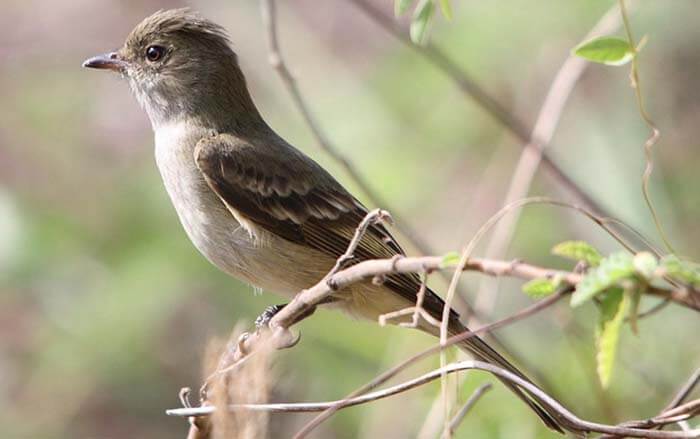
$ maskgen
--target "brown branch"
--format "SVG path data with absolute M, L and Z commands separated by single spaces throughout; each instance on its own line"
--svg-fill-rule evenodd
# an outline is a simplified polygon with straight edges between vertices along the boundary
M 449 425 L 450 434 L 454 434 L 457 429 L 464 419 L 469 412 L 485 393 L 492 389 L 492 383 L 488 383 L 483 385 L 476 389 L 459 411 L 453 418 L 450 422 Z
M 610 435 L 645 438 L 700 438 L 700 429 L 684 431 L 656 431 L 630 427 L 601 424 L 584 420 L 575 415 L 532 383 L 500 367 L 480 361 L 461 361 L 432 371 L 419 377 L 392 387 L 353 398 L 336 401 L 313 403 L 247 404 L 234 404 L 226 407 L 230 410 L 251 410 L 275 412 L 311 412 L 324 410 L 339 405 L 343 408 L 366 403 L 391 396 L 422 385 L 438 378 L 444 374 L 465 370 L 482 370 L 515 384 L 537 398 L 539 402 L 558 415 L 559 419 L 573 432 L 587 433 L 592 432 L 604 433 Z M 700 400 L 695 400 L 664 413 L 650 421 L 657 425 L 663 425 L 696 415 L 700 409 Z M 191 417 L 212 415 L 216 409 L 212 407 L 169 409 L 168 415 Z
M 700 412 L 700 400 L 695 400 L 685 404 L 681 405 L 684 400 L 688 397 L 700 380 L 700 368 L 694 372 L 679 390 L 668 405 L 662 410 L 660 414 L 653 418 L 640 421 L 635 421 L 624 423 L 627 426 L 637 428 L 662 428 L 668 423 L 677 422 L 681 423 L 689 416 L 693 414 L 696 415 Z M 613 439 L 619 437 L 616 435 L 604 435 L 599 439 Z M 669 422 L 658 422 L 661 420 L 669 420 Z
M 540 145 L 546 143 L 539 139 L 532 139 L 530 132 L 522 122 L 484 90 L 461 68 L 442 51 L 433 45 L 420 46 L 412 43 L 403 29 L 392 18 L 388 17 L 379 9 L 365 0 L 349 0 L 384 30 L 422 56 L 451 79 L 455 83 L 462 93 L 472 98 L 497 121 L 505 127 L 522 142 L 524 148 L 534 149 L 534 145 Z M 563 171 L 546 153 L 542 153 L 542 166 L 559 185 L 567 189 L 592 210 L 608 215 L 605 209 Z M 538 151 L 532 152 L 539 155 Z
M 391 222 L 393 221 L 390 215 L 386 210 L 376 209 L 366 214 L 366 215 L 357 227 L 351 240 L 344 254 L 339 257 L 331 270 L 325 278 L 329 278 L 337 273 L 348 262 L 354 258 L 354 252 L 370 226 L 384 221 Z
M 428 256 L 426 257 L 407 257 L 369 260 L 364 261 L 340 271 L 306 290 L 301 291 L 294 299 L 274 316 L 270 322 L 276 339 L 285 343 L 296 338 L 278 338 L 293 324 L 310 309 L 320 303 L 336 290 L 364 280 L 386 275 L 404 273 L 419 273 L 424 270 L 442 270 L 446 268 L 443 264 L 443 257 Z M 505 261 L 476 258 L 469 258 L 463 271 L 475 271 L 486 275 L 514 277 L 528 280 L 540 278 L 557 278 L 565 284 L 573 286 L 579 283 L 584 275 L 577 273 L 551 269 L 525 263 L 519 260 Z M 696 303 L 686 289 L 671 290 L 660 287 L 648 287 L 647 293 L 669 299 L 684 306 L 700 311 L 700 303 Z M 240 343 L 245 350 L 258 337 L 250 336 Z
M 509 276 L 527 279 L 558 277 L 561 281 L 569 285 L 569 291 L 584 277 L 580 274 L 549 269 L 531 265 L 518 261 L 508 262 L 474 258 L 464 261 L 463 267 L 465 271 L 478 271 L 485 274 L 495 276 Z M 368 275 L 387 274 L 382 272 L 379 265 L 383 264 L 385 269 L 393 269 L 395 273 L 404 272 L 415 272 L 422 269 L 441 269 L 441 258 L 429 257 L 421 258 L 403 258 L 399 260 L 382 260 L 367 261 L 350 268 L 358 271 L 369 269 Z M 669 290 L 657 287 L 649 287 L 645 293 L 661 296 L 695 310 L 700 311 L 700 301 L 687 289 Z M 367 391 L 390 377 L 399 370 L 425 356 L 441 350 L 439 346 L 411 358 L 400 365 L 377 378 L 359 391 Z M 332 408 L 327 413 L 323 413 L 310 422 L 295 438 L 300 439 L 326 419 L 334 412 Z M 472 336 L 477 332 L 467 332 L 450 338 L 441 346 L 446 347 Z M 548 306 L 561 298 L 561 292 L 534 305 Z M 526 313 L 519 313 L 496 323 L 505 325 L 511 322 L 510 318 L 517 319 L 523 318 Z M 534 307 L 523 311 L 536 312 L 541 308 Z M 360 273 L 352 273 L 349 277 L 349 282 Z M 493 325 L 487 325 L 485 331 L 491 331 Z
M 400 322 L 397 324 L 401 327 L 410 328 L 417 328 L 421 318 L 431 325 L 436 327 L 440 327 L 440 321 L 436 319 L 432 316 L 423 308 L 423 304 L 427 287 L 427 281 L 428 275 L 426 271 L 423 271 L 421 278 L 421 284 L 418 291 L 416 301 L 413 306 L 384 314 L 383 314 L 378 317 L 378 322 L 380 326 L 385 326 L 388 321 L 407 315 L 412 315 L 412 318 L 410 322 Z
M 428 256 L 424 257 L 408 257 L 367 260 L 340 271 L 327 279 L 338 288 L 343 288 L 357 282 L 379 276 L 385 276 L 390 274 L 413 273 L 419 273 L 424 270 L 443 270 L 449 268 L 443 265 L 443 257 L 437 256 Z M 464 271 L 472 271 L 495 277 L 512 277 L 528 280 L 543 278 L 554 279 L 555 277 L 565 284 L 576 286 L 585 275 L 578 273 L 553 269 L 530 264 L 517 260 L 508 261 L 477 258 L 469 258 L 464 267 Z M 307 310 L 306 306 L 314 306 L 327 297 L 333 290 L 325 281 L 319 283 L 297 295 L 294 300 L 277 314 L 272 321 L 281 326 L 288 327 L 291 322 Z M 650 286 L 645 293 L 669 299 L 676 303 L 700 312 L 700 305 L 687 288 L 667 289 L 662 287 Z
M 375 401 L 399 394 L 426 384 L 440 377 L 441 373 L 452 373 L 471 368 L 468 363 L 466 368 L 462 364 L 458 363 L 445 368 L 437 369 L 414 379 L 378 391 L 372 392 L 353 398 L 333 401 L 302 403 L 279 403 L 257 404 L 230 404 L 225 408 L 230 411 L 248 410 L 253 411 L 262 411 L 274 413 L 295 413 L 320 412 L 337 405 L 342 404 L 342 409 Z M 170 416 L 185 417 L 203 417 L 211 415 L 218 410 L 215 406 L 205 406 L 201 407 L 187 407 L 167 410 L 166 414 Z M 474 396 L 479 397 L 485 391 L 484 387 L 490 387 L 490 383 L 477 390 L 470 400 L 473 404 L 477 401 L 472 401 Z
M 442 270 L 448 268 L 443 265 L 443 257 L 429 256 L 425 257 L 408 257 L 368 260 L 349 267 L 325 278 L 312 287 L 297 294 L 294 299 L 274 316 L 269 324 L 273 334 L 273 343 L 279 348 L 291 347 L 298 339 L 290 333 L 289 328 L 300 320 L 312 308 L 322 302 L 338 289 L 343 288 L 360 281 L 386 275 L 404 273 L 419 273 L 426 270 Z M 464 271 L 475 271 L 489 276 L 512 277 L 528 280 L 542 278 L 559 279 L 562 285 L 575 286 L 583 279 L 584 275 L 578 273 L 552 269 L 529 264 L 518 260 L 508 261 L 493 260 L 478 258 L 471 258 L 464 264 Z M 648 287 L 646 293 L 666 298 L 677 303 L 700 312 L 700 304 L 693 300 L 694 296 L 683 289 L 676 290 L 665 289 L 661 287 Z M 234 351 L 230 354 L 228 362 L 234 363 L 243 359 L 249 353 L 253 352 L 264 333 L 258 332 L 241 337 Z
M 665 408 L 664 411 L 668 411 L 680 405 L 690 394 L 694 389 L 700 382 L 700 368 L 695 370 L 695 371 L 677 393 L 671 401 Z

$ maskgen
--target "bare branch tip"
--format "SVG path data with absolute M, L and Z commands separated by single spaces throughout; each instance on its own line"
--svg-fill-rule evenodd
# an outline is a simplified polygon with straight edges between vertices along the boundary
M 181 403 L 182 407 L 186 408 L 190 408 L 192 407 L 190 402 L 189 397 L 191 393 L 191 388 L 189 387 L 184 387 L 180 389 L 178 396 Z

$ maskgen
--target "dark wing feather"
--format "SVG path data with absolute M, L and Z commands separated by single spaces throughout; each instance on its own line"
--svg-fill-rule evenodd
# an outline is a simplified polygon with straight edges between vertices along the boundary
M 347 249 L 356 229 L 367 213 L 367 209 L 316 163 L 278 138 L 269 143 L 258 147 L 228 134 L 222 134 L 203 139 L 198 144 L 195 151 L 195 161 L 210 187 L 225 203 L 249 220 L 270 232 L 295 243 L 313 248 L 326 254 L 335 259 L 341 256 Z M 369 227 L 354 253 L 357 261 L 391 257 L 405 253 L 384 226 L 377 224 Z M 411 302 L 415 302 L 420 283 L 418 275 L 391 275 L 385 285 Z M 443 301 L 434 294 L 427 294 L 423 306 L 436 317 L 440 317 L 443 307 Z

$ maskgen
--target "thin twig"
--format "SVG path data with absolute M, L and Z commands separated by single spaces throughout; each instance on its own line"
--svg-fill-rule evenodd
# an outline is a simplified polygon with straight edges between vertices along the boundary
M 364 267 L 369 263 L 377 264 L 382 260 L 365 261 L 347 270 L 343 270 L 332 276 L 327 276 L 316 285 L 308 290 L 302 291 L 270 321 L 269 325 L 273 330 L 273 344 L 279 349 L 293 346 L 300 339 L 289 332 L 289 327 L 308 315 L 308 311 L 325 300 L 333 291 L 363 279 L 367 276 L 375 277 L 389 274 L 400 273 L 399 265 L 408 258 L 392 259 L 384 260 L 390 265 L 381 267 L 373 267 L 377 272 L 353 273 L 360 267 Z M 210 379 L 230 371 L 238 367 L 255 352 L 255 348 L 261 341 L 261 337 L 264 333 L 257 332 L 252 334 L 244 334 L 233 348 L 226 351 L 224 359 Z M 536 203 L 545 203 L 575 209 L 605 228 L 602 219 L 579 207 L 541 197 L 536 197 L 519 201 L 509 208 Z M 428 270 L 442 269 L 442 258 L 433 258 L 431 266 L 427 264 L 427 259 L 420 260 L 417 265 L 408 268 L 408 272 L 420 272 Z M 508 211 L 505 207 L 483 227 L 477 236 L 481 236 L 499 216 Z M 203 387 L 203 403 L 206 399 L 206 389 L 210 380 L 208 378 Z M 510 270 L 521 264 L 510 262 L 505 270 Z M 679 301 L 690 296 L 686 294 L 677 294 Z M 347 251 L 338 260 L 342 261 L 351 251 Z M 361 236 L 362 224 L 360 224 L 357 236 Z M 649 293 L 656 293 L 655 289 L 651 288 Z M 369 213 L 366 217 L 371 218 L 374 213 Z M 668 297 L 674 298 L 672 290 Z M 344 278 L 348 273 L 352 275 L 348 278 Z M 540 277 L 547 274 L 539 273 Z M 663 295 L 663 291 L 656 294 Z M 608 231 L 614 236 L 614 232 Z M 449 293 L 447 309 L 449 305 Z
M 686 382 L 677 393 L 671 401 L 664 409 L 663 412 L 668 411 L 676 407 L 682 403 L 690 394 L 694 389 L 700 382 L 700 368 L 698 368 L 689 378 Z
M 387 211 L 377 208 L 366 214 L 366 215 L 357 227 L 351 240 L 344 254 L 337 259 L 335 264 L 327 276 L 329 278 L 335 274 L 347 263 L 354 258 L 354 253 L 357 247 L 371 225 L 384 221 L 392 222 L 391 217 Z
M 413 306 L 396 311 L 380 315 L 378 318 L 378 322 L 381 326 L 385 326 L 388 321 L 407 315 L 412 315 L 412 318 L 410 322 L 400 322 L 398 326 L 408 328 L 417 328 L 422 317 L 428 324 L 436 327 L 440 327 L 440 322 L 431 315 L 422 307 L 427 289 L 427 281 L 428 275 L 427 271 L 423 271 L 421 278 L 421 283 L 414 306 Z
M 472 408 L 479 400 L 482 396 L 492 388 L 492 383 L 486 383 L 475 390 L 463 406 L 450 422 L 449 427 L 450 433 L 454 435 L 454 433 Z
M 640 312 L 637 316 L 638 321 L 653 315 L 657 313 L 663 309 L 671 303 L 669 299 L 664 299 L 647 310 Z M 626 316 L 625 320 L 626 322 L 630 319 Z
M 648 436 L 643 437 L 657 437 L 653 434 L 655 429 L 661 429 L 667 425 L 674 423 L 682 423 L 700 414 L 700 399 L 697 399 L 667 410 L 652 418 L 644 420 L 631 421 L 620 424 L 620 426 L 643 430 L 648 429 Z M 619 437 L 619 434 L 607 433 L 600 437 L 600 439 L 611 439 Z M 682 428 L 682 432 L 693 434 L 692 432 L 697 430 L 691 430 L 687 428 Z
M 449 367 L 445 370 L 439 369 L 432 371 L 414 379 L 378 391 L 372 392 L 350 399 L 320 402 L 300 403 L 231 404 L 226 407 L 229 411 L 247 410 L 252 411 L 262 411 L 274 413 L 291 413 L 320 412 L 341 403 L 343 408 L 364 404 L 393 396 L 426 384 L 438 378 L 442 372 L 451 373 L 475 367 L 465 367 Z M 206 406 L 202 407 L 186 407 L 167 410 L 166 414 L 170 416 L 187 417 L 202 417 L 212 415 L 218 408 L 214 406 Z M 492 385 L 488 384 L 477 390 L 470 400 L 477 397 Z
M 666 407 L 662 410 L 660 414 L 650 420 L 634 421 L 623 423 L 627 426 L 637 428 L 663 428 L 666 424 L 655 423 L 654 420 L 667 419 L 680 413 L 686 415 L 692 413 L 698 414 L 700 400 L 691 401 L 688 406 L 686 406 L 682 409 L 678 410 L 682 403 L 693 390 L 700 380 L 700 368 L 694 372 L 675 395 Z M 604 435 L 599 439 L 612 439 L 618 437 L 614 435 Z M 684 421 L 685 417 L 682 416 L 674 422 L 680 423 Z M 689 431 L 682 427 L 684 431 Z

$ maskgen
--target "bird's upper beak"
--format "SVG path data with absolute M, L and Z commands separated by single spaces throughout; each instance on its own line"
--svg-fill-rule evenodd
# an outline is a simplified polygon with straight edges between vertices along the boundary
M 92 57 L 84 61 L 82 65 L 83 67 L 110 70 L 118 72 L 123 72 L 127 64 L 120 56 L 118 52 L 111 52 Z

